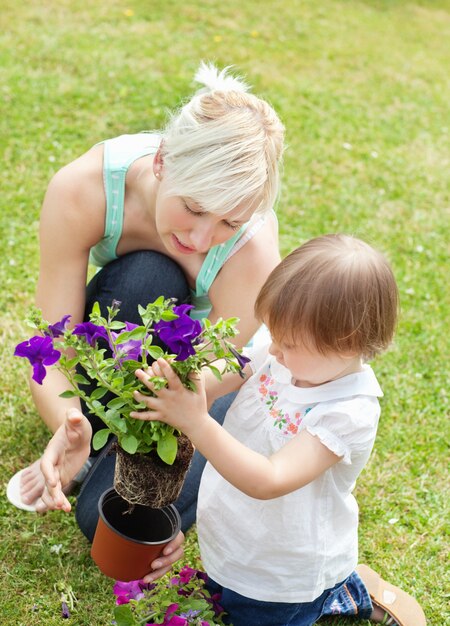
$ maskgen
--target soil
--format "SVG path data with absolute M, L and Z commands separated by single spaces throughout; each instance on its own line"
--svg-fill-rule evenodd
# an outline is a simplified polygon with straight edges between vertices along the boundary
M 172 465 L 165 464 L 154 451 L 147 454 L 129 454 L 116 445 L 116 465 L 114 481 L 114 486 L 117 492 L 123 498 L 131 504 L 140 504 L 154 508 L 161 508 L 173 503 L 177 498 L 184 483 L 185 477 L 190 465 L 194 449 L 187 436 L 181 435 L 178 439 L 178 450 L 176 458 Z

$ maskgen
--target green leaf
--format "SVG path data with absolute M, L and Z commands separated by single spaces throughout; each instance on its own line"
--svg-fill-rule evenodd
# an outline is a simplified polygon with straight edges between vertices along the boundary
M 88 385 L 92 382 L 85 377 L 81 374 L 75 374 L 73 378 L 79 384 L 84 385 Z
M 127 401 L 122 399 L 123 398 L 115 398 L 113 399 L 107 403 L 107 407 L 116 410 L 121 408 L 127 404 Z
M 124 379 L 122 376 L 118 376 L 118 377 L 112 379 L 111 384 L 114 389 L 118 389 L 122 387 L 124 383 Z
M 122 344 L 130 340 L 140 340 L 145 338 L 147 333 L 144 326 L 140 326 L 130 331 L 126 331 L 122 333 L 115 339 L 114 344 L 117 345 Z
M 107 389 L 101 387 L 97 387 L 90 395 L 91 400 L 98 400 L 104 397 L 108 391 Z
M 109 324 L 109 328 L 112 330 L 118 330 L 126 327 L 125 323 L 118 321 L 114 321 Z
M 122 437 L 121 437 L 119 441 L 120 446 L 127 452 L 130 454 L 134 454 L 136 451 L 139 443 L 137 439 L 134 435 L 126 435 Z
M 164 356 L 164 352 L 159 346 L 153 345 L 148 347 L 148 351 L 151 357 L 155 360 Z
M 101 314 L 101 312 L 99 302 L 95 302 L 92 308 L 91 314 L 93 315 L 100 316 Z
M 171 465 L 174 463 L 176 457 L 178 444 L 177 439 L 172 433 L 166 433 L 158 440 L 157 447 L 157 451 L 158 455 L 166 464 Z
M 222 381 L 222 375 L 219 369 L 216 367 L 210 364 L 208 366 L 211 371 L 214 375 L 219 381 Z
M 177 319 L 178 319 L 179 316 L 171 311 L 164 311 L 161 315 L 161 319 L 165 321 L 171 321 Z
M 80 362 L 78 357 L 73 357 L 65 362 L 65 367 L 70 370 L 71 369 Z
M 120 415 L 115 415 L 114 417 L 110 419 L 108 423 L 109 423 L 110 427 L 113 426 L 118 430 L 124 433 L 126 433 L 127 429 L 127 425 L 126 420 L 119 416 Z
M 70 398 L 77 397 L 78 395 L 75 391 L 71 390 L 67 390 L 58 395 L 60 396 L 58 397 L 65 398 Z
M 132 626 L 136 625 L 130 604 L 122 604 L 114 608 L 114 616 L 117 626 Z
M 94 436 L 92 442 L 92 443 L 94 450 L 98 450 L 103 447 L 106 443 L 109 435 L 110 435 L 111 431 L 108 429 L 102 429 L 98 431 L 97 431 Z

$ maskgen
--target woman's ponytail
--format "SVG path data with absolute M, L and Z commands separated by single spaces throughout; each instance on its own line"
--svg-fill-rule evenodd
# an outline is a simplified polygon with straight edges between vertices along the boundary
M 196 93 L 206 93 L 216 91 L 228 91 L 247 92 L 250 87 L 240 76 L 232 76 L 229 71 L 233 66 L 227 66 L 221 71 L 213 64 L 202 61 L 194 77 L 194 81 L 204 86 Z

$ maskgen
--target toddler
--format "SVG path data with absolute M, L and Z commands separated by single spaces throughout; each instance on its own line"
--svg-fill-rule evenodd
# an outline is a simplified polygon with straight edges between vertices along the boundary
M 368 461 L 375 439 L 380 413 L 379 398 L 383 393 L 367 361 L 388 347 L 393 337 L 398 313 L 398 293 L 393 273 L 384 257 L 364 242 L 346 235 L 329 235 L 310 240 L 285 258 L 272 272 L 259 293 L 255 307 L 257 317 L 268 326 L 273 341 L 269 345 L 245 351 L 251 362 L 244 358 L 246 382 L 235 374 L 226 374 L 221 382 L 197 380 L 197 394 L 185 389 L 167 362 L 160 359 L 148 371 L 137 374 L 154 391 L 147 374 L 166 377 L 169 385 L 152 398 L 136 393 L 137 400 L 145 402 L 150 410 L 134 414 L 137 418 L 161 420 L 184 432 L 208 461 L 202 477 L 197 510 L 197 527 L 202 561 L 208 574 L 210 591 L 222 593 L 222 604 L 233 626 L 310 626 L 325 615 L 350 615 L 387 624 L 406 626 L 426 625 L 422 609 L 410 595 L 386 583 L 365 565 L 358 568 L 358 506 L 352 493 L 357 478 Z M 229 410 L 222 427 L 209 416 L 207 407 L 218 395 L 241 388 Z

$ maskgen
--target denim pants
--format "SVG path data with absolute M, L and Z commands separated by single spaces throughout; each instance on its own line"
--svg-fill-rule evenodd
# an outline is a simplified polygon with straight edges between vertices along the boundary
M 87 287 L 85 319 L 87 319 L 94 303 L 99 302 L 102 312 L 106 315 L 106 307 L 111 305 L 113 299 L 121 301 L 119 320 L 140 323 L 138 304 L 145 306 L 160 296 L 176 298 L 179 304 L 189 302 L 190 290 L 183 272 L 177 264 L 165 255 L 151 251 L 140 251 L 125 255 L 107 265 L 94 276 Z M 92 451 L 94 463 L 80 490 L 75 511 L 77 523 L 85 536 L 92 542 L 98 519 L 98 501 L 103 492 L 112 487 L 115 463 L 115 453 L 111 451 L 111 441 L 98 454 Z M 175 504 L 181 515 L 183 533 L 195 522 L 198 490 L 201 476 L 206 460 L 196 451 L 181 494 Z M 234 398 L 235 394 L 230 394 L 214 403 L 210 413 L 219 423 L 223 423 L 226 411 Z M 88 417 L 95 432 L 104 426 L 100 419 L 90 414 L 86 407 L 82 406 L 84 414 Z M 107 403 L 110 398 L 106 395 L 101 401 Z M 89 393 L 89 388 L 85 385 L 84 389 Z
M 355 571 L 348 578 L 331 589 L 325 591 L 312 602 L 300 603 L 287 603 L 267 602 L 250 599 L 221 586 L 209 577 L 207 584 L 207 588 L 211 594 L 221 594 L 220 604 L 227 614 L 223 622 L 235 626 L 312 626 L 321 618 L 327 616 L 355 617 L 359 619 L 368 619 L 372 612 L 372 604 L 367 590 L 363 582 Z

